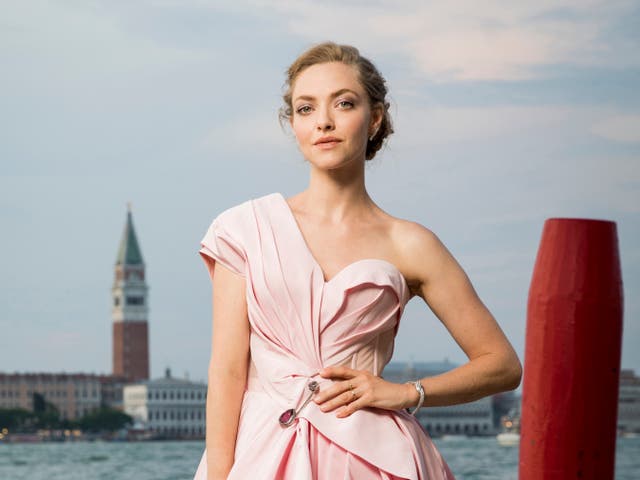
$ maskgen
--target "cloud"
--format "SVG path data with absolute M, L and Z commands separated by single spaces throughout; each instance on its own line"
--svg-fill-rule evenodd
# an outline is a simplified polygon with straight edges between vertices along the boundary
M 132 76 L 144 74 L 147 80 L 160 72 L 175 70 L 201 62 L 208 57 L 200 51 L 160 43 L 124 25 L 121 18 L 123 14 L 109 5 L 98 2 L 74 2 L 71 6 L 42 1 L 27 2 L 10 2 L 2 5 L 2 27 L 0 31 L 0 58 L 5 56 L 12 61 L 11 75 L 23 86 L 23 82 L 32 82 L 40 89 L 44 86 L 60 93 L 60 88 L 67 88 L 75 94 L 84 93 L 87 81 L 104 80 L 127 86 Z M 14 57 L 15 51 L 20 51 L 20 57 Z
M 252 156 L 256 151 L 260 151 L 265 149 L 270 151 L 290 149 L 295 143 L 295 139 L 289 129 L 282 130 L 277 119 L 277 112 L 273 108 L 273 114 L 259 113 L 218 123 L 210 129 L 200 141 L 200 145 L 203 150 L 208 151 L 242 153 Z M 269 112 L 269 108 L 259 108 L 258 112 Z
M 640 66 L 640 59 L 627 35 L 612 35 L 616 27 L 637 5 L 629 0 L 546 0 L 505 4 L 496 0 L 477 2 L 450 1 L 444 2 L 409 0 L 394 3 L 393 8 L 381 2 L 289 0 L 252 0 L 241 3 L 229 0 L 149 0 L 129 7 L 102 1 L 79 4 L 66 8 L 42 2 L 17 3 L 3 9 L 5 36 L 10 44 L 30 42 L 30 47 L 44 52 L 62 46 L 68 59 L 81 60 L 106 73 L 113 70 L 135 72 L 147 67 L 170 68 L 203 61 L 210 56 L 210 49 L 203 51 L 196 42 L 179 46 L 167 44 L 151 32 L 144 15 L 145 10 L 151 17 L 178 11 L 185 22 L 191 19 L 197 24 L 203 12 L 214 15 L 227 13 L 277 19 L 289 32 L 311 43 L 329 39 L 356 45 L 367 55 L 372 54 L 375 59 L 405 57 L 417 75 L 439 82 L 462 81 L 516 81 L 546 75 L 541 67 L 555 64 L 615 67 Z M 87 38 L 90 42 L 78 42 L 78 38 Z M 50 51 L 52 59 L 61 55 Z M 55 42 L 46 41 L 53 36 L 57 37 Z M 136 18 L 128 24 L 126 18 Z
M 354 2 L 335 2 L 255 0 L 252 6 L 284 16 L 289 31 L 312 42 L 329 39 L 355 44 L 365 53 L 372 51 L 377 55 L 405 56 L 413 62 L 417 71 L 433 81 L 519 80 L 542 76 L 542 71 L 538 67 L 561 63 L 586 66 L 610 66 L 639 65 L 638 58 L 628 41 L 618 44 L 611 40 L 605 42 L 603 38 L 612 26 L 634 8 L 634 3 L 627 0 L 590 0 L 584 1 L 570 0 L 509 3 L 508 8 L 500 1 L 469 2 L 461 1 L 439 2 L 410 1 L 394 2 L 393 9 L 376 3 Z
M 618 115 L 606 118 L 594 124 L 591 129 L 591 132 L 606 139 L 619 142 L 640 143 L 640 115 L 631 114 L 627 115 Z
M 575 107 L 552 105 L 542 105 L 540 106 L 506 106 L 484 107 L 445 107 L 441 106 L 429 107 L 403 107 L 398 110 L 396 136 L 403 147 L 408 147 L 444 144 L 470 140 L 485 141 L 521 133 L 531 133 L 537 130 L 569 125 L 571 121 L 585 114 Z
M 608 148 L 593 131 L 593 125 L 615 125 L 620 123 L 631 130 L 639 115 L 622 115 L 617 109 L 590 106 L 546 105 L 526 106 L 465 107 L 428 107 L 412 106 L 400 108 L 396 116 L 396 132 L 390 139 L 390 153 L 415 173 L 416 186 L 421 185 L 427 203 L 451 196 L 451 190 L 460 192 L 451 202 L 448 208 L 466 210 L 472 205 L 474 217 L 469 226 L 480 230 L 487 226 L 516 224 L 553 216 L 611 216 L 640 213 L 640 154 Z M 631 132 L 612 129 L 618 135 L 628 132 L 627 140 L 632 138 Z

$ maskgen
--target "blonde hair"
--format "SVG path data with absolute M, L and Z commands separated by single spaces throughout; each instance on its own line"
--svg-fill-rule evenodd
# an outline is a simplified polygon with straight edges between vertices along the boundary
M 340 45 L 333 42 L 324 42 L 313 46 L 300 55 L 290 66 L 286 72 L 285 92 L 283 96 L 284 104 L 279 111 L 279 119 L 281 123 L 290 120 L 292 113 L 292 93 L 294 82 L 301 72 L 312 65 L 330 62 L 341 62 L 356 68 L 360 82 L 368 96 L 369 104 L 372 109 L 378 105 L 383 106 L 383 117 L 380 126 L 372 139 L 367 141 L 365 160 L 371 160 L 382 146 L 386 138 L 394 132 L 389 111 L 390 104 L 386 99 L 387 92 L 386 81 L 371 61 L 361 55 L 356 47 L 345 45 Z

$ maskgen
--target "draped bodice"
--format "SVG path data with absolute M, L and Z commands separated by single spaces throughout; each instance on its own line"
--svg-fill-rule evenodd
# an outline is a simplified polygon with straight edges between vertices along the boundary
M 245 278 L 247 309 L 250 328 L 250 347 L 251 359 L 235 458 L 248 454 L 257 441 L 255 428 L 242 421 L 251 418 L 272 436 L 283 438 L 300 433 L 295 425 L 283 427 L 278 424 L 278 417 L 283 410 L 299 406 L 307 395 L 306 386 L 311 379 L 318 380 L 321 390 L 334 380 L 319 377 L 318 371 L 325 366 L 344 365 L 379 375 L 392 356 L 395 337 L 404 308 L 410 296 L 405 278 L 393 264 L 383 259 L 363 258 L 347 265 L 329 280 L 325 280 L 322 270 L 307 245 L 289 205 L 280 193 L 273 193 L 236 205 L 222 212 L 214 219 L 202 240 L 200 252 L 212 277 L 216 261 Z M 298 414 L 337 444 L 385 470 L 403 478 L 418 479 L 426 466 L 416 459 L 416 448 L 425 435 L 415 419 L 403 411 L 363 408 L 344 418 L 337 418 L 334 413 L 322 411 L 311 401 Z M 239 478 L 250 471 L 237 463 L 232 471 Z M 362 438 L 385 438 L 384 442 L 362 441 Z

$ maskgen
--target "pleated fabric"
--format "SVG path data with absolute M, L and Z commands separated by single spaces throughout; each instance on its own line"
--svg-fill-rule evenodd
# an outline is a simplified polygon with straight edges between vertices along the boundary
M 395 337 L 404 308 L 410 296 L 406 280 L 394 265 L 382 259 L 363 258 L 348 265 L 326 282 L 321 267 L 313 256 L 283 195 L 276 192 L 238 204 L 223 211 L 213 220 L 202 239 L 199 252 L 212 278 L 216 261 L 245 278 L 250 338 L 251 362 L 240 415 L 233 466 L 227 479 L 331 480 L 342 479 L 427 480 L 454 479 L 453 475 L 426 432 L 414 417 L 402 410 L 394 411 L 372 408 L 362 409 L 345 418 L 337 418 L 334 412 L 322 412 L 312 400 L 299 413 L 292 425 L 283 428 L 277 420 L 284 410 L 300 407 L 307 396 L 307 385 L 313 379 L 326 389 L 333 381 L 319 376 L 317 372 L 325 366 L 344 365 L 379 375 L 392 356 Z M 207 462 L 205 450 L 194 476 L 195 480 L 206 480 Z

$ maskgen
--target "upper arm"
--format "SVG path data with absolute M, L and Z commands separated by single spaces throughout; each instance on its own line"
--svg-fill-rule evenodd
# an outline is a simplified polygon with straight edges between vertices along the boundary
M 211 358 L 209 368 L 210 374 L 218 373 L 235 377 L 244 381 L 248 367 L 249 337 L 250 332 L 246 299 L 246 288 L 245 279 L 247 275 L 248 265 L 242 233 L 241 209 L 231 208 L 222 213 L 212 221 L 200 243 L 201 247 L 199 252 L 205 263 L 211 279 L 213 304 L 212 309 L 212 327 Z
M 250 331 L 245 290 L 245 278 L 233 272 L 223 265 L 218 263 L 213 269 L 212 284 L 213 291 L 211 359 L 209 369 L 210 373 L 218 372 L 231 375 L 241 381 L 245 380 L 248 367 L 249 349 L 249 337 Z
M 416 279 L 418 293 L 451 334 L 454 339 L 470 359 L 489 353 L 496 353 L 510 357 L 515 356 L 515 352 L 493 316 L 478 296 L 467 275 L 458 262 L 435 234 L 420 224 L 409 222 L 404 235 L 406 248 L 405 255 L 412 260 L 407 262 L 410 277 Z

